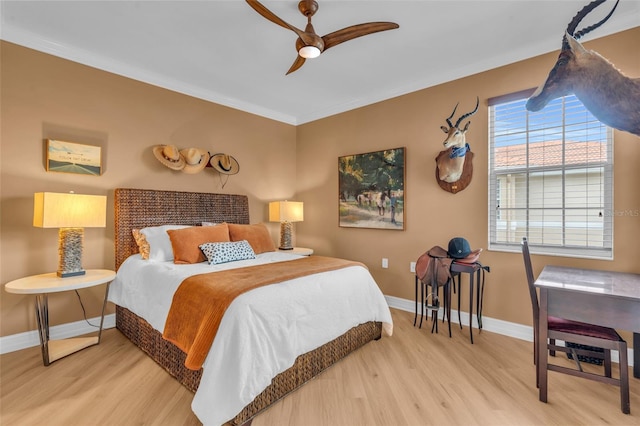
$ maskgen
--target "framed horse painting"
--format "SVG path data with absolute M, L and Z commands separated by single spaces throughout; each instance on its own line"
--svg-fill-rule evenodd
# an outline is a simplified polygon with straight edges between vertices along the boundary
M 368 228 L 394 230 L 404 230 L 405 218 L 405 147 L 339 157 L 338 163 L 339 177 L 339 227 Z

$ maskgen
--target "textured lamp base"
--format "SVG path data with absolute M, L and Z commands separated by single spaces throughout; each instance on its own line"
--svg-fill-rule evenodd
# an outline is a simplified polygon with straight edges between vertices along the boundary
M 84 228 L 60 228 L 59 233 L 59 261 L 57 275 L 62 278 L 74 276 L 84 275 L 85 271 L 82 267 L 82 249 Z
M 279 250 L 293 250 L 291 234 L 292 235 L 292 222 L 281 222 L 280 235 L 280 245 Z

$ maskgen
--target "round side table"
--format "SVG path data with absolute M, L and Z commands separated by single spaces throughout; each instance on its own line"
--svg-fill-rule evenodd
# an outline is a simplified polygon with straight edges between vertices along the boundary
M 43 362 L 46 367 L 57 360 L 87 347 L 99 344 L 102 330 L 110 283 L 116 276 L 115 271 L 109 270 L 96 269 L 87 271 L 84 275 L 62 278 L 58 277 L 56 273 L 50 273 L 31 276 L 9 282 L 4 286 L 7 292 L 18 294 L 35 294 L 35 310 Z M 102 310 L 99 331 L 97 336 L 72 338 L 56 340 L 49 340 L 48 294 L 81 289 L 95 286 L 107 283 Z

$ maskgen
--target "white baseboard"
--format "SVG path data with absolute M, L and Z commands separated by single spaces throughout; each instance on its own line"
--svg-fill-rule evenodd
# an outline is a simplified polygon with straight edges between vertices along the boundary
M 527 341 L 533 342 L 533 327 L 492 318 L 482 315 L 483 330 Z M 415 313 L 415 301 L 384 295 L 387 302 L 390 307 L 413 313 Z M 463 325 L 469 325 L 469 312 L 460 311 L 460 316 Z M 633 353 L 633 349 L 628 347 L 628 360 L 629 366 L 633 367 L 634 363 Z M 618 362 L 618 352 L 612 352 L 612 362 Z M 452 309 L 451 315 L 454 320 L 459 315 L 457 310 Z M 478 327 L 476 316 L 474 314 L 473 321 L 473 327 Z M 439 318 L 442 318 L 443 310 L 441 309 L 439 313 Z
M 6 336 L 0 338 L 0 354 L 3 354 L 40 345 L 39 337 L 37 329 L 32 331 Z M 92 326 L 83 320 L 74 322 L 50 327 L 50 339 L 61 339 L 80 336 L 86 334 L 98 331 L 98 328 Z M 115 314 L 109 314 L 104 317 L 103 329 L 107 329 L 115 327 Z M 89 318 L 91 324 L 100 325 L 100 317 Z
M 482 316 L 483 330 L 527 341 L 533 342 L 533 327 Z M 7 336 L 0 337 L 0 354 L 7 353 L 39 345 L 40 344 L 37 330 Z M 79 321 L 51 327 L 50 332 L 51 339 L 59 339 L 79 336 L 93 332 L 98 329 L 89 325 L 84 321 Z M 391 296 L 384 296 L 390 307 L 409 312 L 415 312 L 415 301 Z M 103 329 L 115 328 L 115 314 L 105 315 Z M 469 313 L 461 310 L 460 315 L 463 324 L 469 324 Z M 628 357 L 629 365 L 633 367 L 633 349 L 628 347 Z M 100 317 L 88 319 L 93 324 L 99 324 Z M 618 354 L 614 352 L 611 357 L 614 362 L 618 362 Z M 452 319 L 457 317 L 458 311 L 452 309 Z M 473 327 L 478 327 L 477 320 L 474 314 L 473 321 Z M 440 312 L 440 319 L 443 313 Z

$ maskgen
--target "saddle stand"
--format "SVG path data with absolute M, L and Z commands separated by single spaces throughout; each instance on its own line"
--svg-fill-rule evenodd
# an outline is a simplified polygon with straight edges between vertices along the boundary
M 419 328 L 421 328 L 426 306 L 427 314 L 431 313 L 432 323 L 432 327 L 431 332 L 438 332 L 437 316 L 440 307 L 439 288 L 443 287 L 444 308 L 443 321 L 447 318 L 450 338 L 451 336 L 450 313 L 451 307 L 450 287 L 452 280 L 450 269 L 453 259 L 449 257 L 446 250 L 439 246 L 435 246 L 419 257 L 416 263 L 416 286 L 421 282 L 421 315 Z M 431 287 L 431 292 L 425 296 L 425 287 Z M 429 304 L 429 297 L 431 301 Z

